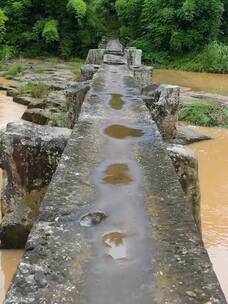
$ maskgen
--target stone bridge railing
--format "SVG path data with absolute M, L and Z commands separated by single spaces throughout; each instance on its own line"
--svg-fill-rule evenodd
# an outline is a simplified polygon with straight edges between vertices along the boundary
M 4 215 L 0 236 L 4 247 L 12 248 L 25 246 L 25 254 L 21 262 L 6 299 L 6 304 L 23 304 L 32 303 L 43 304 L 86 303 L 101 304 L 132 303 L 209 304 L 226 303 L 200 235 L 200 218 L 199 189 L 197 173 L 197 162 L 192 154 L 183 146 L 178 145 L 177 114 L 179 95 L 179 87 L 151 85 L 152 68 L 141 66 L 141 51 L 134 48 L 124 49 L 117 40 L 108 42 L 104 49 L 92 50 L 88 53 L 87 63 L 81 72 L 83 82 L 68 88 L 66 93 L 67 101 L 66 128 L 46 127 L 22 122 L 9 124 L 5 132 L 1 137 L 1 167 L 6 171 L 5 178 L 3 204 Z M 121 238 L 121 259 L 110 258 L 111 242 L 107 235 L 110 231 Z M 110 186 L 104 183 L 111 178 L 123 179 L 123 185 L 118 185 L 119 181 L 115 182 Z M 124 165 L 122 173 L 115 176 L 113 165 Z M 118 106 L 112 105 L 113 98 L 117 98 Z M 28 232 L 33 227 L 26 242 Z M 127 177 L 129 184 L 124 182 Z

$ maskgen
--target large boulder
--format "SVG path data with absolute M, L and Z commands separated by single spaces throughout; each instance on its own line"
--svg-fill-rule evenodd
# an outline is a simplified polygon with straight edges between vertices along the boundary
M 163 85 L 157 86 L 153 84 L 144 88 L 143 88 L 142 92 L 143 98 L 150 112 L 152 117 L 156 122 L 161 133 L 164 139 L 171 139 L 176 137 L 177 132 L 176 127 L 178 120 L 178 110 L 180 98 L 180 88 L 177 86 L 167 85 Z
M 185 146 L 179 145 L 169 145 L 167 148 L 170 157 L 172 161 L 176 171 L 178 177 L 182 187 L 187 196 L 188 200 L 194 219 L 199 231 L 201 231 L 201 227 L 200 204 L 200 191 L 198 171 L 198 163 L 197 159 L 191 149 Z
M 8 124 L 5 132 L 1 134 L 0 149 L 0 166 L 4 171 L 2 198 L 1 198 L 3 218 L 0 230 L 1 247 L 6 248 L 23 248 L 27 239 L 27 237 L 37 216 L 40 205 L 61 156 L 71 133 L 69 129 L 38 126 L 30 123 L 22 122 Z

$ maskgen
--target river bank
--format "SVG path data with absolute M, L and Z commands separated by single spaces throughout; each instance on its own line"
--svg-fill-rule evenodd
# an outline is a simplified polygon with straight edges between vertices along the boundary
M 226 74 L 201 73 L 197 72 L 188 72 L 175 70 L 161 69 L 154 71 L 153 80 L 159 83 L 166 83 L 180 86 L 181 90 L 181 100 L 184 102 L 191 102 L 203 100 L 215 102 L 228 106 L 228 75 Z

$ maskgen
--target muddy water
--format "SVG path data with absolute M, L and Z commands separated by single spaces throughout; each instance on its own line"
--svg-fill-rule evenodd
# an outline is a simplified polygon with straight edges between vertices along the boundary
M 11 97 L 7 97 L 5 91 L 0 91 L 0 127 L 4 127 L 8 122 L 11 122 L 16 120 L 21 117 L 24 112 L 26 108 L 25 106 L 15 103 L 13 101 Z M 1 84 L 1 79 L 0 82 Z
M 104 182 L 108 184 L 119 185 L 124 185 L 129 184 L 132 180 L 132 179 L 129 175 L 129 169 L 127 164 L 111 164 L 106 170 L 106 175 L 103 179 Z
M 112 125 L 106 128 L 104 133 L 111 137 L 118 139 L 125 139 L 128 137 L 139 137 L 143 136 L 143 131 L 139 129 L 132 128 L 126 127 L 128 126 L 121 125 L 115 124 L 117 125 Z
M 0 250 L 0 266 L 1 264 L 0 271 L 0 304 L 2 304 L 4 300 L 5 295 L 9 287 L 11 281 L 15 272 L 20 259 L 23 254 L 23 250 Z M 21 117 L 21 116 L 25 110 L 24 106 L 14 103 L 11 97 L 7 97 L 5 91 L 0 91 L 0 127 L 4 127 L 8 122 L 14 121 Z M 9 84 L 11 82 L 0 78 L 0 83 L 5 83 Z M 2 172 L 0 169 L 0 190 L 1 192 L 2 178 Z
M 191 145 L 191 147 L 198 157 L 199 161 L 199 171 L 202 201 L 202 220 L 203 238 L 215 270 L 227 299 L 228 301 L 228 229 L 228 130 L 210 128 L 206 128 L 196 127 L 201 133 L 212 136 L 215 140 L 202 142 Z
M 103 236 L 103 242 L 107 248 L 108 249 L 108 253 L 112 258 L 116 260 L 119 259 L 123 259 L 127 257 L 127 252 L 125 239 L 126 235 L 124 233 L 120 232 L 112 232 Z
M 110 102 L 111 107 L 116 110 L 121 110 L 123 107 L 124 102 L 123 101 L 121 97 L 121 95 L 117 94 L 113 94 Z
M 221 74 L 203 73 L 189 72 L 172 70 L 160 69 L 159 70 L 155 70 L 153 78 L 155 82 L 172 84 L 190 88 L 196 91 L 203 91 L 223 95 L 228 95 L 228 75 Z

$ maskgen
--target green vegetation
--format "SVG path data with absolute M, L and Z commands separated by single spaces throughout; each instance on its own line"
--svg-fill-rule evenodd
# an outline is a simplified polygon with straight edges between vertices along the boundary
M 228 108 L 220 105 L 214 105 L 210 103 L 206 102 L 197 102 L 191 103 L 185 102 L 187 103 L 183 103 L 180 105 L 179 114 L 179 120 L 182 120 L 195 125 L 210 127 L 216 127 L 214 126 L 228 128 Z
M 3 73 L 3 76 L 8 79 L 11 79 L 17 76 L 18 76 L 23 73 L 24 69 L 24 68 L 23 64 L 12 64 L 11 66 L 10 64 L 7 71 Z
M 228 26 L 228 0 L 119 0 L 5 0 L 0 0 L 0 59 L 5 60 L 15 56 L 47 56 L 60 57 L 67 59 L 74 57 L 83 57 L 87 54 L 88 48 L 96 47 L 102 36 L 118 36 L 129 45 L 134 45 L 143 49 L 145 60 L 158 66 L 168 66 L 176 68 L 198 71 L 220 72 L 227 73 Z
M 42 83 L 28 83 L 28 84 L 20 86 L 18 89 L 19 90 L 19 94 L 22 95 L 30 94 L 32 97 L 37 98 L 43 98 L 47 97 L 51 89 L 50 87 Z

